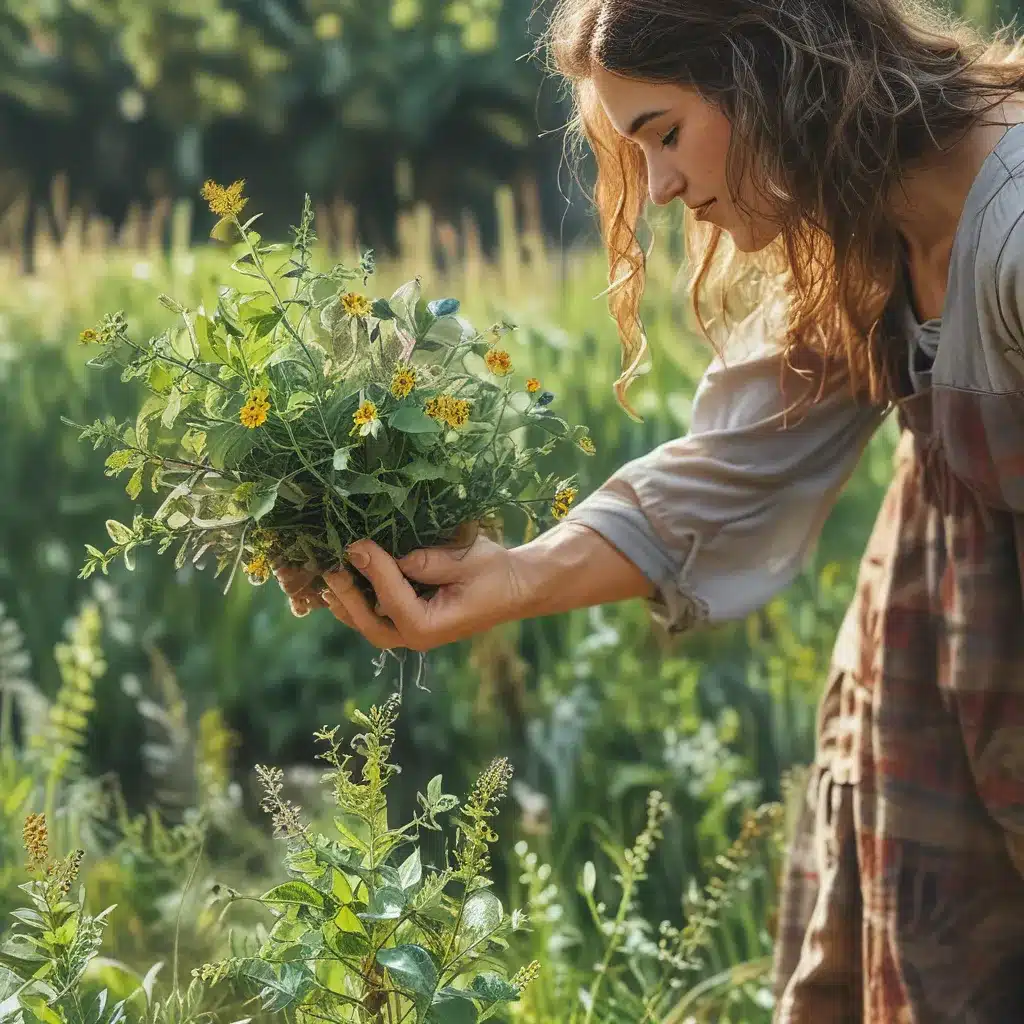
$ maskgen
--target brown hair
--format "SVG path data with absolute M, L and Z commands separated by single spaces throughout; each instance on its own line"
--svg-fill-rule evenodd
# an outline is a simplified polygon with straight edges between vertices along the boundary
M 1024 55 L 1002 32 L 988 43 L 971 27 L 913 0 L 558 0 L 544 39 L 553 69 L 571 85 L 575 109 L 573 136 L 587 140 L 598 164 L 594 198 L 609 259 L 609 309 L 619 328 L 623 368 L 615 392 L 628 412 L 625 394 L 645 357 L 646 341 L 638 310 L 644 287 L 646 255 L 635 233 L 647 199 L 646 164 L 640 148 L 618 135 L 604 113 L 590 82 L 594 66 L 637 80 L 691 86 L 725 113 L 734 127 L 726 174 L 734 197 L 745 172 L 760 195 L 768 197 L 781 225 L 780 238 L 752 258 L 739 254 L 721 229 L 700 224 L 684 212 L 693 307 L 702 332 L 711 339 L 705 312 L 710 303 L 727 322 L 739 297 L 765 298 L 772 289 L 786 300 L 785 351 L 790 364 L 817 365 L 815 394 L 834 373 L 847 377 L 854 392 L 881 403 L 894 398 L 897 350 L 886 312 L 901 271 L 901 240 L 886 205 L 892 190 L 912 161 L 961 136 L 987 112 L 1024 86 Z

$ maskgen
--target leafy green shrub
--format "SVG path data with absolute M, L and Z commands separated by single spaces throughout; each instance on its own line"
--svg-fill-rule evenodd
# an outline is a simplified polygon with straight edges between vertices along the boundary
M 390 759 L 400 699 L 395 695 L 382 706 L 353 717 L 364 730 L 350 742 L 362 766 L 350 767 L 354 755 L 341 752 L 334 729 L 317 733 L 328 749 L 321 756 L 332 767 L 325 777 L 337 805 L 336 839 L 314 831 L 303 822 L 299 809 L 282 796 L 283 776 L 279 769 L 256 766 L 265 791 L 263 806 L 273 817 L 275 831 L 288 843 L 285 863 L 293 877 L 257 898 L 277 920 L 258 949 L 248 956 L 234 957 L 200 968 L 196 975 L 211 983 L 230 977 L 256 985 L 264 1011 L 295 1010 L 305 1016 L 337 1021 L 405 1020 L 412 1011 L 414 1020 L 435 1024 L 460 1024 L 488 1019 L 506 1003 L 516 1000 L 537 971 L 534 964 L 510 977 L 484 966 L 500 967 L 509 934 L 526 926 L 524 914 L 506 915 L 489 879 L 490 847 L 498 839 L 491 824 L 512 773 L 506 761 L 498 759 L 488 767 L 459 811 L 452 858 L 446 850 L 440 864 L 424 865 L 418 841 L 422 830 L 441 830 L 438 817 L 459 808 L 458 798 L 443 792 L 441 776 L 434 777 L 419 798 L 421 809 L 401 828 L 389 825 L 387 786 L 399 769 Z

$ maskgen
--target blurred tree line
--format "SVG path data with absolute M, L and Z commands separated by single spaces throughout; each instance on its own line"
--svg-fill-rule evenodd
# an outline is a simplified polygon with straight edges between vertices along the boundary
M 455 220 L 465 208 L 478 214 L 488 235 L 496 185 L 540 181 L 544 222 L 559 225 L 565 211 L 557 180 L 562 141 L 556 129 L 564 120 L 554 83 L 545 84 L 539 61 L 529 57 L 541 19 L 530 25 L 532 0 L 6 0 L 0 7 L 0 211 L 16 196 L 31 195 L 34 207 L 45 201 L 55 174 L 66 173 L 73 203 L 118 221 L 131 201 L 195 195 L 203 179 L 247 178 L 249 195 L 277 230 L 287 227 L 303 190 L 326 202 L 340 197 L 358 210 L 360 238 L 386 247 L 402 205 L 426 200 L 440 217 Z
M 585 203 L 566 212 L 565 196 L 572 180 L 560 167 L 564 115 L 555 83 L 546 83 L 538 60 L 528 58 L 550 3 L 536 0 L 5 0 L 0 6 L 0 212 L 16 196 L 29 196 L 34 211 L 44 204 L 55 174 L 66 173 L 73 203 L 119 222 L 130 202 L 195 195 L 203 178 L 247 178 L 254 202 L 277 232 L 286 227 L 303 190 L 325 203 L 340 197 L 358 211 L 358 233 L 367 244 L 388 248 L 397 213 L 404 205 L 426 200 L 441 219 L 456 220 L 465 208 L 477 214 L 486 238 L 494 235 L 493 191 L 498 184 L 540 183 L 538 215 L 553 236 L 569 241 L 586 221 Z M 950 0 L 962 13 L 989 27 L 1018 13 L 1020 0 Z

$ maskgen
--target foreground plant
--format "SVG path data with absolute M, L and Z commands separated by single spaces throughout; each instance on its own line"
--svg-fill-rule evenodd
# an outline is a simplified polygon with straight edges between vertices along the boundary
M 132 569 L 137 547 L 156 544 L 160 553 L 177 544 L 176 565 L 214 555 L 218 574 L 231 566 L 226 589 L 241 566 L 253 584 L 265 582 L 278 562 L 325 569 L 342 562 L 348 543 L 368 536 L 399 557 L 418 547 L 450 543 L 469 525 L 492 524 L 516 509 L 534 522 L 564 517 L 576 494 L 573 480 L 540 475 L 537 462 L 562 441 L 593 455 L 587 428 L 571 426 L 550 411 L 554 397 L 533 378 L 520 380 L 502 339 L 513 327 L 502 322 L 481 333 L 460 317 L 457 299 L 424 300 L 418 277 L 387 298 L 372 299 L 361 292 L 375 269 L 371 252 L 357 266 L 315 271 L 313 216 L 308 195 L 292 244 L 267 244 L 240 214 L 246 202 L 239 182 L 226 188 L 208 182 L 203 194 L 221 220 L 213 232 L 242 248 L 231 269 L 253 283 L 246 289 L 222 286 L 214 309 L 189 310 L 166 295 L 160 300 L 179 317 L 178 325 L 144 342 L 135 338 L 123 312 L 106 315 L 98 326 L 82 331 L 81 342 L 100 349 L 89 365 L 120 367 L 123 382 L 141 381 L 149 393 L 134 422 L 117 423 L 111 418 L 80 426 L 82 438 L 113 449 L 105 462 L 108 476 L 130 471 L 127 493 L 138 500 L 146 484 L 166 498 L 153 515 L 137 514 L 129 525 L 110 519 L 106 527 L 113 545 L 104 550 L 89 545 L 84 577 L 120 558 Z
M 77 881 L 84 853 L 79 849 L 58 860 L 51 860 L 45 814 L 29 814 L 24 823 L 24 843 L 32 880 L 19 886 L 29 897 L 30 907 L 13 911 L 15 923 L 0 947 L 0 1020 L 27 1024 L 31 1021 L 58 1024 L 78 1019 L 115 1024 L 125 1018 L 123 1002 L 107 1008 L 107 993 L 103 990 L 88 1009 L 82 1005 L 80 985 L 87 969 L 98 952 L 111 906 L 96 916 L 86 912 L 84 886 L 71 893 Z
M 338 809 L 335 838 L 320 834 L 303 821 L 301 811 L 283 796 L 283 775 L 277 768 L 256 767 L 265 795 L 263 805 L 287 845 L 285 863 L 292 878 L 257 898 L 277 920 L 255 952 L 202 967 L 196 975 L 211 983 L 230 977 L 255 985 L 264 1011 L 292 1010 L 305 1019 L 388 1024 L 473 1024 L 490 1018 L 506 1004 L 517 1001 L 540 967 L 534 962 L 509 977 L 502 967 L 509 933 L 525 928 L 525 916 L 517 911 L 508 916 L 490 888 L 490 847 L 498 840 L 491 824 L 512 773 L 505 759 L 495 760 L 481 776 L 464 804 L 442 790 L 441 776 L 434 777 L 419 798 L 420 809 L 405 826 L 390 827 L 386 787 L 400 768 L 389 761 L 401 699 L 395 696 L 366 714 L 357 711 L 352 719 L 365 730 L 350 741 L 354 754 L 342 753 L 334 728 L 316 734 L 328 748 L 319 756 L 331 766 L 325 777 Z M 421 830 L 442 831 L 439 815 L 454 814 L 455 841 L 437 864 L 423 863 L 419 842 Z

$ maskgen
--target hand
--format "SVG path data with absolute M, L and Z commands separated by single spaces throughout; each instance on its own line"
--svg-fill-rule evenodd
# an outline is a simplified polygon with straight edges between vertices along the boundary
M 275 569 L 275 575 L 281 587 L 288 596 L 292 612 L 296 617 L 304 617 L 313 610 L 328 607 L 320 594 L 310 586 L 311 582 L 320 573 L 292 567 L 283 566 Z
M 469 547 L 420 549 L 397 561 L 371 540 L 360 541 L 348 547 L 349 562 L 372 583 L 378 606 L 372 608 L 346 568 L 323 576 L 328 586 L 321 595 L 326 605 L 341 622 L 357 630 L 380 650 L 405 648 L 422 652 L 465 638 L 504 622 L 520 617 L 525 607 L 525 586 L 508 549 L 479 535 Z M 438 587 L 429 599 L 418 596 L 409 580 Z

